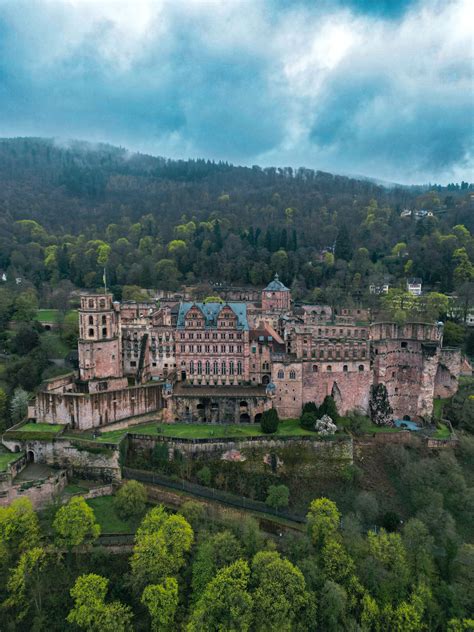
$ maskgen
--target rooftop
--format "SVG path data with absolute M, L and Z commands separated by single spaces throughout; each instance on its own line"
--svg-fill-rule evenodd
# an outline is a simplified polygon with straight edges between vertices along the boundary
M 205 303 L 199 302 L 181 302 L 179 310 L 177 324 L 177 328 L 183 328 L 185 324 L 185 318 L 188 311 L 194 306 L 198 308 L 205 315 L 205 328 L 213 328 L 217 326 L 217 318 L 221 310 L 226 306 L 231 308 L 237 318 L 237 329 L 248 330 L 249 328 L 247 317 L 247 305 L 243 302 L 230 302 L 226 303 L 214 302 Z
M 270 282 L 264 290 L 265 291 L 289 291 L 289 290 L 279 279 L 279 278 L 278 274 L 275 274 L 274 280 Z

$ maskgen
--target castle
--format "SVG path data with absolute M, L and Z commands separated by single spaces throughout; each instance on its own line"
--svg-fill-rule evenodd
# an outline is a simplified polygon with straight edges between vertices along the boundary
M 372 384 L 384 383 L 395 419 L 430 420 L 434 397 L 448 397 L 456 391 L 461 365 L 460 351 L 442 348 L 443 324 L 417 323 L 370 322 L 367 309 L 345 309 L 335 312 L 329 306 L 311 305 L 293 308 L 289 289 L 276 276 L 262 292 L 259 301 L 200 302 L 181 302 L 163 301 L 159 307 L 151 303 L 117 303 L 109 293 L 82 295 L 79 313 L 79 369 L 77 374 L 52 379 L 43 385 L 29 414 L 40 422 L 67 424 L 81 430 L 104 426 L 128 418 L 154 413 L 164 421 L 258 422 L 264 410 L 275 407 L 281 418 L 298 417 L 305 402 L 321 403 L 326 395 L 332 395 L 342 415 L 354 409 L 367 414 Z

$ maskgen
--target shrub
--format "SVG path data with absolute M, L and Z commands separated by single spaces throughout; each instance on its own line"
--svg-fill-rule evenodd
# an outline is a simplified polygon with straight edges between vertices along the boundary
M 211 472 L 208 466 L 203 466 L 196 474 L 197 477 L 201 485 L 208 486 L 211 484 Z
M 325 414 L 329 416 L 335 422 L 340 418 L 338 413 L 336 404 L 332 396 L 327 395 L 324 399 L 320 407 L 318 413 L 318 418 L 320 418 Z
M 306 402 L 303 406 L 302 411 L 302 415 L 306 413 L 313 413 L 317 416 L 319 413 L 319 408 L 316 404 L 315 402 L 311 401 L 310 402 Z
M 289 502 L 289 490 L 287 486 L 283 485 L 271 485 L 268 490 L 268 494 L 265 502 L 269 506 L 277 510 L 281 508 L 287 507 Z
M 278 428 L 279 420 L 278 414 L 276 409 L 272 409 L 265 411 L 262 415 L 260 424 L 262 432 L 266 434 L 270 434 L 276 432 Z
M 316 413 L 314 412 L 304 412 L 300 418 L 300 424 L 302 428 L 304 428 L 308 430 L 315 430 L 315 424 L 318 418 Z
M 120 517 L 125 518 L 141 515 L 145 510 L 147 498 L 147 494 L 145 486 L 137 481 L 131 480 L 125 483 L 119 490 L 115 496 L 114 503 L 116 510 Z

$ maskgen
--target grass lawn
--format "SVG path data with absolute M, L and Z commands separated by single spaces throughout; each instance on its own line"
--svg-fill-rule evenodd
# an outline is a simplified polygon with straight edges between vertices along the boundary
M 72 483 L 70 483 L 64 487 L 64 493 L 69 495 L 82 494 L 87 493 L 89 490 L 86 488 L 76 484 Z
M 68 354 L 71 349 L 60 337 L 57 333 L 49 332 L 44 332 L 41 336 L 41 348 L 45 351 L 49 358 L 62 358 Z
M 449 439 L 451 435 L 449 428 L 445 425 L 445 424 L 439 423 L 437 427 L 437 429 L 433 436 L 433 438 L 438 439 Z
M 184 423 L 174 422 L 176 423 L 164 424 L 150 423 L 131 427 L 129 431 L 135 434 L 160 435 L 169 437 L 201 439 L 202 438 L 236 438 L 250 436 L 266 436 L 262 432 L 259 424 L 246 425 L 240 424 L 212 424 Z M 278 432 L 271 436 L 298 436 L 307 435 L 318 436 L 314 432 L 301 428 L 298 421 L 294 419 L 280 421 Z M 110 433 L 104 433 L 104 437 Z
M 59 310 L 53 309 L 38 309 L 37 311 L 36 318 L 38 321 L 48 323 L 56 323 L 58 315 Z M 69 310 L 66 314 L 75 313 L 78 310 Z
M 401 430 L 394 426 L 378 426 L 372 423 L 368 417 L 365 417 L 362 422 L 360 431 L 365 434 L 382 433 L 391 433 L 398 432 Z M 337 425 L 346 428 L 348 428 L 350 421 L 348 417 L 343 417 L 338 420 Z
M 63 427 L 63 426 L 59 424 L 37 423 L 29 422 L 14 431 L 17 432 L 25 432 L 32 433 L 36 432 L 45 433 L 49 433 L 53 435 L 57 434 Z
M 100 525 L 102 534 L 111 533 L 134 533 L 141 520 L 142 516 L 137 517 L 129 520 L 122 520 L 115 511 L 113 496 L 104 496 L 85 501 L 93 509 L 97 521 Z
M 6 453 L 0 452 L 0 472 L 6 471 L 8 464 L 20 458 L 21 454 L 22 453 Z

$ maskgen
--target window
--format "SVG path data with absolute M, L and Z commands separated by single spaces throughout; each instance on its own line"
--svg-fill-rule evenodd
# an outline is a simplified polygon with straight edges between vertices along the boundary
M 222 375 L 226 375 L 226 364 L 224 360 L 221 364 L 221 371 Z
M 283 379 L 284 377 L 284 372 L 283 370 L 279 370 L 277 375 L 279 379 Z
M 401 348 L 407 348 L 407 342 L 401 342 Z
M 348 365 L 344 365 L 343 368 L 343 372 L 347 372 L 348 370 Z
M 318 371 L 318 367 L 317 365 L 313 365 L 312 369 L 313 373 L 317 373 Z
M 102 329 L 102 335 L 103 337 L 107 336 L 107 329 L 108 328 L 104 327 Z
M 294 370 L 291 370 L 289 374 L 289 378 L 292 380 L 296 379 L 296 374 Z
M 89 325 L 93 325 L 94 323 L 93 316 L 90 315 L 88 319 Z
M 189 370 L 190 374 L 194 374 L 194 362 L 192 361 L 190 361 L 189 366 Z
M 213 371 L 214 375 L 217 375 L 219 371 L 218 370 L 218 362 L 216 361 L 214 361 L 213 366 Z
M 106 325 L 106 317 L 104 314 L 102 317 L 102 324 L 105 325 Z
M 237 373 L 238 375 L 242 375 L 242 364 L 239 360 L 237 363 Z
M 100 299 L 100 307 L 101 309 L 105 309 L 106 306 L 105 299 Z
M 202 373 L 202 362 L 200 361 L 198 361 L 197 366 L 197 372 L 200 376 Z
M 229 373 L 230 375 L 234 375 L 234 362 L 231 360 L 229 364 Z
M 358 368 L 359 372 L 363 372 L 364 371 L 364 367 L 361 363 Z
M 210 363 L 211 362 L 207 361 L 205 363 L 205 371 L 206 375 L 209 375 L 210 373 Z
M 131 367 L 136 367 L 136 361 L 131 361 L 130 364 Z
M 332 372 L 332 367 L 331 365 L 327 365 L 327 372 Z
M 93 337 L 94 335 L 94 331 L 91 327 L 88 331 L 88 333 L 89 337 Z

